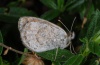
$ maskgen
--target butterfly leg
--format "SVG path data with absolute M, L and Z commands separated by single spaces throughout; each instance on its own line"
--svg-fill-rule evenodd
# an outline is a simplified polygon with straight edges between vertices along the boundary
M 76 54 L 77 54 L 75 51 L 75 50 L 71 42 L 69 42 L 71 54 L 72 53 L 74 52 Z M 72 52 L 72 51 L 73 51 L 73 52 Z

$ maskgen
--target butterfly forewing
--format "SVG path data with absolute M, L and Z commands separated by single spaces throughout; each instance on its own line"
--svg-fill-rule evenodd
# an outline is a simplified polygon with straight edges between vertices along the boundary
M 69 45 L 68 43 L 70 40 L 66 32 L 60 27 L 52 23 L 50 23 L 50 22 L 39 18 L 33 17 L 21 17 L 19 20 L 18 25 L 21 36 L 22 41 L 25 46 L 32 51 L 39 52 L 47 51 L 50 50 L 60 47 L 62 49 L 68 46 Z

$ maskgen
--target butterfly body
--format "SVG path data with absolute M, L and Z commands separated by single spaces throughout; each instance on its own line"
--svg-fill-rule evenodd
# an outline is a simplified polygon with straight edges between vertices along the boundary
M 32 51 L 38 52 L 42 52 L 54 49 L 59 47 L 59 48 L 63 49 L 69 46 L 69 42 L 70 42 L 72 38 L 69 36 L 71 35 L 69 35 L 60 27 L 50 22 L 49 21 L 34 17 L 22 17 L 19 19 L 18 26 L 20 33 L 22 41 L 22 42 L 26 47 Z

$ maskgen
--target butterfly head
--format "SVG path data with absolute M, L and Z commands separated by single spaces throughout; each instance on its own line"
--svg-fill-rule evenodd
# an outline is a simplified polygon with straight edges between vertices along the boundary
M 75 38 L 75 33 L 74 32 L 70 32 L 69 31 L 68 36 L 71 40 Z

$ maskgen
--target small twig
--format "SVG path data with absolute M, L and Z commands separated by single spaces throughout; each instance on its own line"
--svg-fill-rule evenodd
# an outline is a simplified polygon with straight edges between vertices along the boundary
M 30 54 L 25 53 L 12 48 L 2 43 L 0 43 L 0 47 L 1 46 L 10 50 L 17 53 L 24 55 L 29 56 Z
M 7 55 L 8 52 L 11 47 L 8 49 L 8 48 L 4 51 L 3 55 Z

